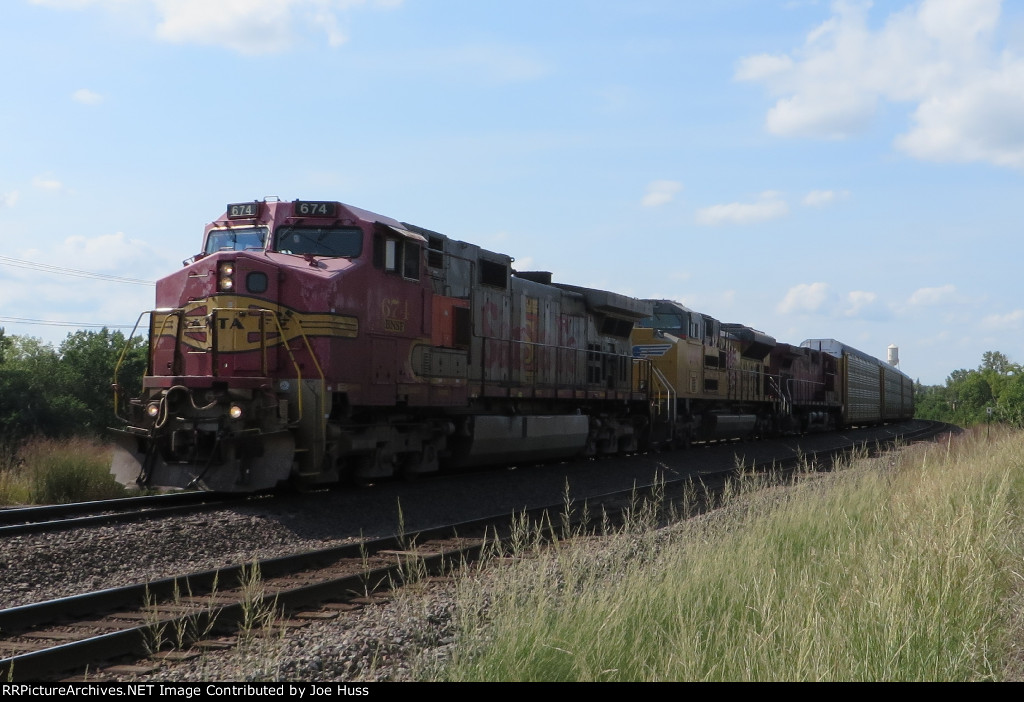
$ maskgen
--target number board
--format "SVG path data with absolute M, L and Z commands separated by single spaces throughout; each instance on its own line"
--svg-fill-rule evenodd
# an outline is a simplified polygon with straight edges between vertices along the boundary
M 259 212 L 259 202 L 249 202 L 247 203 L 233 203 L 227 205 L 227 219 L 248 218 L 254 218 L 258 216 Z
M 338 203 L 334 202 L 318 201 L 300 201 L 298 200 L 293 202 L 293 216 L 329 217 L 336 217 Z

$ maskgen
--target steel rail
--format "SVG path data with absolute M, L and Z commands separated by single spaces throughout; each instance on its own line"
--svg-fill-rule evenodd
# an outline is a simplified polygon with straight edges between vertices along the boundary
M 502 539 L 512 520 L 522 520 L 545 529 L 555 529 L 551 515 L 565 514 L 565 522 L 577 527 L 588 510 L 573 509 L 581 499 L 568 504 L 564 502 L 422 530 L 410 536 L 397 536 L 262 560 L 251 564 L 232 566 L 11 608 L 0 612 L 0 648 L 5 638 L 19 636 L 43 624 L 83 619 L 130 608 L 138 612 L 152 612 L 152 621 L 34 651 L 16 653 L 0 660 L 0 679 L 11 681 L 36 680 L 60 672 L 124 656 L 143 657 L 151 653 L 153 632 L 161 627 L 175 628 L 189 626 L 199 630 L 243 621 L 253 606 L 294 609 L 314 603 L 370 593 L 403 582 L 411 565 L 431 574 L 478 557 L 487 544 L 488 533 Z M 653 482 L 630 489 L 586 497 L 585 503 L 621 504 L 604 511 L 604 517 L 635 504 L 644 493 L 663 496 L 665 487 L 698 483 L 707 489 L 706 473 Z M 849 443 L 791 457 L 788 462 L 793 466 L 806 461 L 817 462 L 843 454 L 900 442 L 921 440 L 953 429 L 935 422 L 916 431 L 897 434 L 884 441 Z M 184 591 L 193 605 L 209 597 L 208 608 L 158 619 L 159 610 L 180 601 Z M 243 589 L 247 577 L 258 571 L 265 594 L 253 600 L 237 594 L 233 602 L 223 603 L 232 590 Z M 316 570 L 335 566 L 347 561 L 349 573 L 317 577 Z M 273 580 L 307 573 L 313 580 L 296 584 L 275 584 Z M 785 462 L 779 461 L 752 466 L 751 470 L 779 472 Z M 379 562 L 383 559 L 395 561 L 386 565 Z
M 54 531 L 163 517 L 221 507 L 227 504 L 253 498 L 248 495 L 219 495 L 214 493 L 192 492 L 176 493 L 54 505 L 0 509 L 0 537 L 44 531 Z

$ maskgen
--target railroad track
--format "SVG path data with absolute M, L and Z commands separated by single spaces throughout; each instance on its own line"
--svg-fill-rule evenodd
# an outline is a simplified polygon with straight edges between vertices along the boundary
M 175 493 L 66 504 L 4 509 L 0 510 L 0 538 L 29 533 L 63 530 L 164 517 L 222 507 L 226 504 L 246 499 L 259 499 L 259 497 L 228 495 L 198 492 Z
M 137 661 L 169 647 L 177 651 L 227 629 L 250 629 L 266 612 L 294 612 L 313 607 L 341 610 L 357 606 L 376 594 L 425 575 L 449 572 L 459 564 L 475 560 L 488 543 L 487 535 L 502 536 L 512 522 L 578 527 L 577 518 L 588 511 L 563 502 L 438 528 L 256 562 L 74 596 L 0 611 L 0 679 L 15 681 L 46 679 L 74 674 L 89 666 L 91 678 L 130 676 L 139 669 L 94 666 L 120 660 Z M 637 503 L 638 493 L 653 492 L 668 499 L 692 489 L 692 476 L 586 498 L 590 513 L 612 514 Z M 827 468 L 836 455 L 864 447 L 846 444 L 793 458 L 792 464 L 810 461 Z M 893 439 L 904 442 L 924 440 L 950 429 L 945 426 L 931 425 Z M 744 467 L 778 472 L 786 467 L 774 461 L 769 465 Z M 702 474 L 700 488 L 714 490 L 716 481 Z M 701 504 L 689 505 L 699 512 Z

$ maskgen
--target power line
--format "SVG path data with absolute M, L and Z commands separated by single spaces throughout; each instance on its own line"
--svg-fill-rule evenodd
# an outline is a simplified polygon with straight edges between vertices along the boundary
M 155 285 L 153 281 L 124 277 L 66 268 L 35 262 L 21 260 L 0 255 L 0 264 L 48 273 L 108 281 L 140 285 Z
M 34 325 L 54 326 L 77 327 L 105 328 L 114 329 L 131 329 L 136 325 L 130 324 L 121 325 L 117 324 L 109 324 L 74 322 L 69 322 L 13 317 L 0 316 L 0 323 L 12 323 Z

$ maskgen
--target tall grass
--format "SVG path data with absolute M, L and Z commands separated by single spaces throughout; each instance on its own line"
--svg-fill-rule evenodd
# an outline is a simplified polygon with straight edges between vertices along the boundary
M 456 656 L 438 677 L 451 680 L 570 681 L 747 680 L 991 680 L 1004 678 L 1013 623 L 1006 604 L 1021 580 L 1021 500 L 1024 493 L 1024 443 L 1020 434 L 970 435 L 947 443 L 916 446 L 876 459 L 862 459 L 829 474 L 807 475 L 793 487 L 737 493 L 717 512 L 660 531 L 627 530 L 601 542 L 561 543 L 544 555 L 464 581 L 460 591 L 461 632 Z
M 108 448 L 94 440 L 82 438 L 33 440 L 16 451 L 7 447 L 0 456 L 0 505 L 31 504 L 51 504 L 104 499 L 124 496 L 124 491 L 109 472 L 111 456 Z

